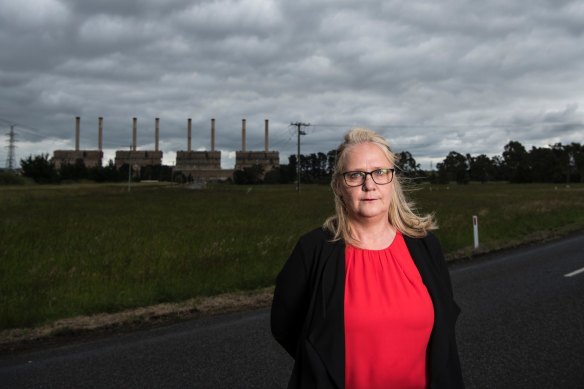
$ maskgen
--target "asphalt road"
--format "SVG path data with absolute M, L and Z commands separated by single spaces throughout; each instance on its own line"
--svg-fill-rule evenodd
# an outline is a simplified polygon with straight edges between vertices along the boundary
M 564 276 L 584 267 L 584 234 L 552 243 L 509 251 L 454 265 L 451 270 L 456 298 L 463 311 L 458 323 L 458 340 L 465 381 L 468 388 L 584 388 L 584 271 L 569 277 Z M 284 388 L 293 362 L 272 339 L 269 330 L 269 309 L 255 311 L 216 316 L 144 331 L 114 335 L 94 340 L 11 356 L 0 358 L 0 388 Z

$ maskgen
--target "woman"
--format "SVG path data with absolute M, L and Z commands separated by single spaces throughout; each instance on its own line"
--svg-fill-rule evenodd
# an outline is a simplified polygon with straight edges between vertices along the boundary
M 288 388 L 464 388 L 455 337 L 455 322 L 460 310 L 453 299 L 450 278 L 439 243 L 429 231 L 436 228 L 431 215 L 417 216 L 402 192 L 399 176 L 395 176 L 395 157 L 384 138 L 368 129 L 352 129 L 337 150 L 337 160 L 331 184 L 334 194 L 336 214 L 325 221 L 324 226 L 302 236 L 277 278 L 271 313 L 271 326 L 274 337 L 296 361 Z

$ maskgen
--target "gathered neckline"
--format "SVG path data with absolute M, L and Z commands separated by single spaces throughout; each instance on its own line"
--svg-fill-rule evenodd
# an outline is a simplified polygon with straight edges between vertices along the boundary
M 366 252 L 381 252 L 389 250 L 394 244 L 401 233 L 400 232 L 396 230 L 394 237 L 387 247 L 380 249 L 371 249 L 359 247 L 351 244 L 347 245 L 354 249 Z

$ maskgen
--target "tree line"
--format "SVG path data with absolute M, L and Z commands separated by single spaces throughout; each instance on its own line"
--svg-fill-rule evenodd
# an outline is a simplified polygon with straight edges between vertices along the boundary
M 490 157 L 484 154 L 474 156 L 452 151 L 441 162 L 436 164 L 436 170 L 423 170 L 409 151 L 396 152 L 398 174 L 413 178 L 417 178 L 437 184 L 446 184 L 453 182 L 464 184 L 474 181 L 485 183 L 491 181 L 506 181 L 514 183 L 548 182 L 557 183 L 584 182 L 584 145 L 573 143 L 566 145 L 558 143 L 548 147 L 533 147 L 528 151 L 519 141 L 510 141 L 504 148 L 502 154 Z M 301 181 L 307 183 L 328 183 L 334 170 L 336 150 L 332 150 L 325 154 L 321 152 L 304 155 L 300 154 L 300 162 L 294 154 L 289 157 L 289 163 L 266 172 L 259 165 L 234 173 L 234 181 L 239 184 L 274 183 L 286 184 L 296 182 L 299 162 L 300 166 Z
M 122 182 L 128 180 L 130 166 L 125 164 L 117 168 L 111 159 L 106 166 L 86 167 L 81 159 L 77 160 L 74 164 L 63 164 L 58 169 L 50 159 L 48 154 L 40 154 L 20 160 L 21 174 L 32 179 L 36 182 L 42 184 L 53 184 L 65 182 L 88 180 L 98 182 Z M 172 167 L 163 165 L 155 166 L 143 166 L 137 171 L 133 171 L 132 176 L 134 180 L 148 180 L 171 181 L 172 177 Z
M 546 182 L 557 183 L 584 182 L 584 145 L 573 143 L 566 145 L 557 143 L 549 147 L 533 147 L 528 151 L 519 141 L 510 141 L 505 147 L 501 156 L 489 157 L 483 154 L 477 156 L 465 155 L 452 150 L 444 160 L 436 165 L 437 172 L 431 174 L 429 178 L 437 183 L 446 183 L 453 181 L 463 184 L 473 181 L 485 182 L 492 181 L 506 181 L 514 183 L 542 183 Z
M 452 182 L 463 184 L 470 182 L 508 181 L 514 183 L 548 182 L 557 183 L 584 182 L 584 146 L 579 143 L 572 143 L 565 145 L 558 143 L 548 147 L 533 147 L 528 151 L 519 141 L 510 141 L 504 148 L 502 154 L 491 157 L 482 154 L 474 156 L 452 151 L 441 162 L 436 164 L 436 170 L 423 170 L 409 151 L 396 152 L 396 167 L 399 174 L 424 180 L 437 184 L 446 184 Z M 333 173 L 336 156 L 336 149 L 326 153 L 322 152 L 288 156 L 288 163 L 265 172 L 262 166 L 258 165 L 234 172 L 232 181 L 237 184 L 286 184 L 296 182 L 299 169 L 302 183 L 328 184 Z M 20 160 L 22 176 L 29 177 L 39 183 L 56 183 L 70 181 L 91 180 L 97 182 L 118 182 L 127 180 L 129 165 L 124 165 L 117 169 L 111 159 L 107 165 L 96 167 L 86 167 L 82 160 L 56 168 L 46 153 Z M 134 172 L 133 179 L 146 180 L 173 181 L 172 166 L 146 166 Z

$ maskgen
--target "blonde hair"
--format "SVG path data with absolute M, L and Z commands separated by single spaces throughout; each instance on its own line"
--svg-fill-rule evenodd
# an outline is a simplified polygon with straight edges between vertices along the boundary
M 335 215 L 331 216 L 324 222 L 323 227 L 333 233 L 333 241 L 343 240 L 348 243 L 355 244 L 357 240 L 352 236 L 348 213 L 341 196 L 341 186 L 345 185 L 341 174 L 345 166 L 347 151 L 356 145 L 366 143 L 371 143 L 379 147 L 389 161 L 391 165 L 395 167 L 396 157 L 386 140 L 374 131 L 364 128 L 355 128 L 348 131 L 336 152 L 335 170 L 332 175 L 331 186 L 334 194 L 335 208 Z M 405 179 L 398 174 L 394 174 L 393 187 L 388 215 L 389 223 L 398 231 L 407 236 L 414 237 L 425 237 L 428 231 L 438 228 L 432 214 L 418 215 L 414 203 L 406 198 L 402 189 Z

